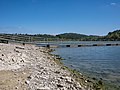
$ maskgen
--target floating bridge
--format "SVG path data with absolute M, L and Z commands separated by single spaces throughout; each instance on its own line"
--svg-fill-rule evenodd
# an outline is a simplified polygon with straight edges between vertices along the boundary
M 35 45 L 44 47 L 53 48 L 63 48 L 70 47 L 68 48 L 81 47 L 88 47 L 103 46 L 120 46 L 120 41 L 112 41 L 114 42 L 109 41 L 103 42 L 105 41 L 98 42 L 100 41 L 96 42 L 92 41 L 95 43 L 81 43 L 82 41 L 80 41 L 76 43 L 70 43 L 69 41 L 65 43 L 64 44 L 64 40 L 63 42 L 59 41 L 58 40 L 56 44 L 55 40 L 54 42 L 31 42 L 17 41 L 8 39 L 0 38 L 0 43 L 4 43 L 13 42 L 20 43 L 33 44 L 37 44 Z M 89 41 L 85 41 L 84 42 L 91 42 Z
M 41 44 L 36 44 L 39 46 L 51 48 L 63 48 L 70 47 L 68 48 L 72 47 L 70 48 L 79 47 L 89 47 L 102 46 L 120 46 L 120 43 L 116 43 L 112 44 L 109 43 L 105 44 L 55 44 L 43 43 L 39 43 Z

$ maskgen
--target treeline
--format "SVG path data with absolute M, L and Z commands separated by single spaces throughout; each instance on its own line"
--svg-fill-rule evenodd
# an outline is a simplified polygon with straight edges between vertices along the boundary
M 91 35 L 87 35 L 74 33 L 63 33 L 65 34 L 60 34 L 55 36 L 62 40 L 71 40 L 84 41 L 96 41 L 101 37 L 99 36 Z
M 14 34 L 9 34 L 1 33 L 0 35 L 0 39 L 5 39 L 15 41 L 20 41 L 29 42 L 42 41 L 54 41 L 58 39 L 59 38 L 55 38 L 57 37 L 53 35 L 43 34 L 37 34 L 33 35 L 27 34 L 16 34 L 18 33 Z
M 115 41 L 120 41 L 120 30 L 115 30 L 117 31 L 109 32 L 108 35 L 107 34 L 104 38 L 108 40 Z
M 69 41 L 73 40 L 78 41 L 120 41 L 120 30 L 115 30 L 117 31 L 109 32 L 108 35 L 104 36 L 89 35 L 80 34 L 76 33 L 67 33 L 55 35 L 41 34 L 29 35 L 31 34 L 16 34 L 18 33 L 14 34 L 8 34 L 2 33 L 0 34 L 0 38 L 9 39 L 9 40 L 18 41 L 32 42 L 37 41 L 66 41 L 70 40 Z

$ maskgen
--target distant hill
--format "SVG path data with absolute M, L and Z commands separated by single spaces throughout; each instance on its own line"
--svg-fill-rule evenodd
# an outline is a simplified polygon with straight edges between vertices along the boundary
M 60 34 L 55 36 L 57 37 L 64 40 L 80 40 L 85 41 L 92 40 L 96 40 L 100 37 L 99 36 L 91 35 L 87 35 L 74 33 L 63 33 L 65 34 Z
M 70 40 L 83 41 L 120 41 L 120 30 L 116 30 L 112 32 L 110 32 L 105 36 L 90 35 L 87 35 L 75 33 L 66 33 L 55 35 L 41 34 L 29 35 L 31 34 L 16 34 L 18 33 L 14 34 L 6 34 L 2 33 L 0 34 L 0 38 L 9 39 L 9 40 L 18 41 L 32 42 L 37 41 L 66 41 Z
M 113 40 L 117 41 L 115 40 L 120 41 L 120 30 L 116 30 L 112 32 L 107 33 L 109 34 L 105 36 L 105 39 L 110 40 L 112 40 L 115 41 Z
M 14 34 L 2 34 L 4 33 L 0 34 L 0 38 L 2 38 L 16 41 L 21 41 L 28 42 L 41 41 L 53 41 L 57 38 L 56 37 L 52 35 L 42 34 L 37 34 L 33 35 L 27 34 L 16 34 L 18 33 Z
M 61 34 L 55 35 L 59 38 L 64 39 L 80 39 L 84 37 L 87 37 L 87 35 L 74 33 L 63 33 L 65 34 Z

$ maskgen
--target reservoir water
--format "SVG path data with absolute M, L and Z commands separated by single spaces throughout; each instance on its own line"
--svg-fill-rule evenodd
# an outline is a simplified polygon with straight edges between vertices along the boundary
M 120 46 L 97 46 L 93 47 L 85 47 L 69 48 L 57 48 L 56 47 L 54 54 L 58 54 L 59 55 L 66 60 L 62 60 L 63 63 L 67 66 L 71 68 L 76 69 L 82 73 L 88 75 L 92 77 L 101 78 L 106 82 L 109 83 L 116 85 L 118 87 L 120 87 Z M 81 42 L 83 45 L 83 43 L 85 44 L 92 43 L 90 44 L 99 43 L 120 43 L 120 42 Z M 73 43 L 78 43 L 76 42 L 72 42 Z M 67 42 L 70 44 L 71 42 Z

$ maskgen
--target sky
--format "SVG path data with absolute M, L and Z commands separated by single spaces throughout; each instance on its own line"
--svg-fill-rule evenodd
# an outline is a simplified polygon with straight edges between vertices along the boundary
M 19 33 L 38 34 L 50 34 L 54 35 L 64 33 L 77 33 L 91 35 L 105 35 L 109 32 L 111 32 L 115 30 L 120 29 L 120 0 L 0 0 L 0 33 Z

